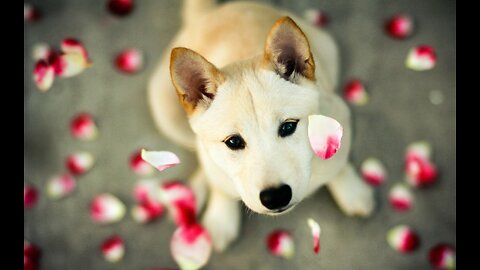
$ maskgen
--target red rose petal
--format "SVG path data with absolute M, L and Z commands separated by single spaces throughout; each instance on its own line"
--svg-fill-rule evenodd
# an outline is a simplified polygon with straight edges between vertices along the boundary
M 132 171 L 139 175 L 143 175 L 143 176 L 152 174 L 154 171 L 153 167 L 143 160 L 141 156 L 141 149 L 136 151 L 130 156 L 130 163 L 129 165 Z
M 456 269 L 456 259 L 455 261 L 456 254 L 456 250 L 452 245 L 444 243 L 439 243 L 430 249 L 428 254 L 428 258 L 431 265 L 437 269 Z
M 164 212 L 164 207 L 161 203 L 149 202 L 144 202 L 139 205 L 134 206 L 132 210 L 132 215 L 135 221 L 136 221 L 143 224 L 143 223 L 147 223 L 152 221 L 160 217 L 161 217 Z
M 309 226 L 311 230 L 313 239 L 314 247 L 313 249 L 315 254 L 318 254 L 320 250 L 320 237 L 321 229 L 319 225 L 316 221 L 311 218 L 310 217 L 307 221 Z
M 118 54 L 115 59 L 115 65 L 117 69 L 124 73 L 128 74 L 132 74 L 136 73 L 143 68 L 143 54 L 140 50 L 136 49 L 126 49 Z
M 292 258 L 295 253 L 295 248 L 292 235 L 286 230 L 279 229 L 270 233 L 267 237 L 267 247 L 269 251 L 272 255 L 282 257 L 288 259 Z
M 385 30 L 388 35 L 393 38 L 400 39 L 404 39 L 408 37 L 412 34 L 413 26 L 413 21 L 410 16 L 406 15 L 395 15 L 386 22 L 385 26 Z
M 173 219 L 177 225 L 187 225 L 192 224 L 196 222 L 196 216 L 197 212 L 195 195 L 191 189 L 191 188 L 184 184 L 179 181 L 169 181 L 162 184 L 159 190 L 159 195 L 161 200 L 167 207 Z
M 368 158 L 362 163 L 361 168 L 362 176 L 365 181 L 366 182 L 373 186 L 378 186 L 384 183 L 386 176 L 386 172 L 385 168 L 382 163 L 378 159 L 374 158 Z
M 435 66 L 437 58 L 436 53 L 433 47 L 426 45 L 420 45 L 411 49 L 408 55 L 405 63 L 407 67 L 413 70 L 418 71 L 430 70 Z
M 125 252 L 124 242 L 123 242 L 122 238 L 117 235 L 113 235 L 104 241 L 101 246 L 101 251 L 107 261 L 112 262 L 112 263 L 120 261 L 123 257 Z
M 88 113 L 80 113 L 73 117 L 73 118 L 70 125 L 70 130 L 73 137 L 82 140 L 92 140 L 96 138 L 98 133 L 97 128 L 92 116 Z
M 400 212 L 404 212 L 408 210 L 412 207 L 413 203 L 413 196 L 410 191 L 405 185 L 401 184 L 395 184 L 390 191 L 389 196 L 389 200 L 392 207 L 396 210 Z
M 393 249 L 402 253 L 409 253 L 415 250 L 419 245 L 419 238 L 416 232 L 412 230 L 409 226 L 403 225 L 399 225 L 390 229 L 387 234 L 387 241 Z
M 212 244 L 210 236 L 206 229 L 205 229 L 199 224 L 191 224 L 189 225 L 183 225 L 177 228 L 171 239 L 170 247 L 173 258 L 179 265 L 181 269 L 199 269 L 207 263 L 210 257 L 212 248 Z
M 81 175 L 85 173 L 91 169 L 94 164 L 95 160 L 95 159 L 91 153 L 83 151 L 82 152 L 78 152 L 71 154 L 67 157 L 66 164 L 66 166 L 72 174 L 77 175 Z
M 118 198 L 109 193 L 105 193 L 97 196 L 91 201 L 90 208 L 90 215 L 93 221 L 103 224 L 108 224 L 117 222 L 121 220 L 124 216 L 126 211 L 125 206 Z
M 304 18 L 313 25 L 317 26 L 318 27 L 323 27 L 327 26 L 330 20 L 330 19 L 327 13 L 321 10 L 315 9 L 307 9 L 304 13 Z
M 24 184 L 24 208 L 30 208 L 36 205 L 36 203 L 38 199 L 38 192 L 35 186 L 34 186 L 30 184 Z
M 76 181 L 71 175 L 67 174 L 61 174 L 63 175 L 58 175 L 54 176 L 48 180 L 46 190 L 47 188 L 47 193 L 50 198 L 55 200 L 63 198 L 67 196 L 73 192 L 76 186 Z
M 41 13 L 39 9 L 35 6 L 30 4 L 24 3 L 24 21 L 29 22 L 33 22 L 38 21 L 41 17 Z
M 117 16 L 125 16 L 131 13 L 134 7 L 134 1 L 132 0 L 109 0 L 107 4 L 107 8 L 110 13 Z
M 74 38 L 66 38 L 61 42 L 61 47 L 62 51 L 66 54 L 77 54 L 81 56 L 82 58 L 82 64 L 86 66 L 88 66 L 92 63 L 90 62 L 88 53 L 83 43 L 78 40 Z
M 24 241 L 24 270 L 36 270 L 38 269 L 41 253 L 39 247 L 25 240 Z
M 348 81 L 344 88 L 344 98 L 350 103 L 358 106 L 362 106 L 367 104 L 368 102 L 368 95 L 363 84 L 361 80 L 355 79 L 351 79 L 353 80 Z
M 53 66 L 48 64 L 45 60 L 40 60 L 36 62 L 33 73 L 34 74 L 33 78 L 35 83 L 37 87 L 40 91 L 45 92 L 49 90 L 53 83 L 55 76 L 54 68 Z

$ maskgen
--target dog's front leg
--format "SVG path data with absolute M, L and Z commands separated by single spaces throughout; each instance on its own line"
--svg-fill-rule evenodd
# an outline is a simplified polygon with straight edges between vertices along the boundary
M 229 197 L 220 191 L 212 189 L 210 193 L 209 201 L 202 220 L 203 225 L 206 227 L 210 234 L 213 242 L 213 246 L 216 251 L 224 251 L 229 245 L 233 241 L 237 238 L 240 227 L 240 206 L 238 201 Z
M 356 172 L 352 165 L 349 162 L 339 173 L 336 177 L 327 184 L 327 186 L 337 203 L 345 214 L 352 216 L 361 216 L 365 217 L 371 214 L 375 205 L 373 189 L 364 182 Z

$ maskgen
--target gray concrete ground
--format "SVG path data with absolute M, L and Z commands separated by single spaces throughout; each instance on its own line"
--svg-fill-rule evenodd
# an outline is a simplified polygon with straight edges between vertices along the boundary
M 420 1 L 357 0 L 291 1 L 267 1 L 301 14 L 307 8 L 322 8 L 330 14 L 331 22 L 327 28 L 337 40 L 341 50 L 341 84 L 353 76 L 363 79 L 371 96 L 370 103 L 363 107 L 353 107 L 355 135 L 351 159 L 357 167 L 369 156 L 376 156 L 384 162 L 388 171 L 388 181 L 376 190 L 377 210 L 369 219 L 348 218 L 342 214 L 327 191 L 323 188 L 289 214 L 275 218 L 245 213 L 241 238 L 225 254 L 214 254 L 205 269 L 369 269 L 431 269 L 427 260 L 428 248 L 438 242 L 456 243 L 456 150 L 455 141 L 456 113 L 455 66 L 456 10 L 455 1 L 424 0 Z M 24 31 L 24 180 L 38 186 L 41 196 L 35 208 L 24 211 L 24 237 L 42 247 L 41 269 L 151 269 L 155 266 L 176 267 L 168 248 L 174 225 L 165 218 L 148 225 L 137 225 L 129 215 L 117 224 L 101 226 L 92 223 L 88 215 L 89 202 L 94 195 L 104 192 L 114 193 L 128 205 L 133 205 L 132 188 L 139 177 L 128 169 L 128 158 L 133 150 L 143 146 L 177 152 L 183 164 L 155 176 L 159 178 L 187 178 L 196 166 L 195 156 L 177 147 L 156 132 L 146 104 L 146 83 L 160 55 L 179 27 L 180 0 L 138 1 L 133 13 L 126 18 L 116 19 L 106 13 L 103 0 L 67 1 L 42 0 L 31 2 L 41 7 L 45 17 L 37 24 L 25 24 Z M 51 90 L 44 94 L 37 91 L 31 79 L 32 70 L 31 49 L 36 42 L 46 42 L 55 45 L 69 35 L 85 42 L 95 66 L 77 77 L 56 80 Z M 389 187 L 403 179 L 403 160 L 405 148 L 409 143 L 420 139 L 430 141 L 434 147 L 434 159 L 440 170 L 439 180 L 433 187 L 413 191 L 415 202 L 413 210 L 402 214 L 393 212 L 387 202 Z M 46 197 L 44 185 L 50 176 L 65 171 L 64 162 L 66 155 L 75 150 L 91 151 L 98 160 L 91 172 L 79 178 L 78 187 L 73 195 L 60 201 L 51 201 Z M 421 236 L 421 247 L 410 255 L 401 255 L 390 248 L 385 239 L 387 229 L 401 223 L 410 224 Z M 292 230 L 295 238 L 296 256 L 289 261 L 268 255 L 264 241 L 266 234 L 277 227 Z M 144 71 L 132 76 L 122 75 L 113 68 L 112 61 L 116 52 L 127 47 L 136 47 L 145 51 L 147 61 Z M 93 142 L 76 141 L 69 135 L 68 125 L 71 117 L 81 111 L 87 111 L 96 116 L 101 136 Z M 418 72 L 405 69 L 404 60 L 409 49 L 417 44 L 429 44 L 437 48 L 438 64 L 432 71 Z M 415 34 L 409 40 L 397 41 L 389 38 L 382 32 L 385 18 L 400 12 L 411 14 L 416 20 Z M 122 235 L 126 242 L 126 257 L 117 264 L 108 263 L 102 257 L 98 248 L 103 239 L 113 233 Z M 313 255 L 308 228 L 305 219 L 313 216 L 322 226 L 322 252 L 318 255 Z M 443 103 L 434 106 L 428 99 L 432 89 L 443 93 Z

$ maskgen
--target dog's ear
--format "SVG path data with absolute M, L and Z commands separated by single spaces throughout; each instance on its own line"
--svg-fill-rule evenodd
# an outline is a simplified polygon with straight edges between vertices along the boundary
M 170 66 L 170 73 L 172 81 L 176 89 L 180 102 L 189 116 L 199 105 L 207 107 L 212 102 L 217 90 L 218 86 L 225 81 L 225 77 L 218 69 L 199 54 L 189 49 L 179 47 L 173 49 L 171 53 Z
M 305 35 L 295 22 L 290 17 L 286 16 L 281 18 L 276 21 L 269 33 L 265 44 L 263 66 L 267 68 L 272 69 L 278 73 L 284 79 L 294 82 L 295 80 L 295 76 L 300 75 L 310 80 L 315 81 L 315 65 L 313 57 L 311 53 L 309 43 Z

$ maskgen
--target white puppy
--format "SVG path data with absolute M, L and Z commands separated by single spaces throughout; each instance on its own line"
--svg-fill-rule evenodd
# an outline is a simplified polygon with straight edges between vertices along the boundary
M 363 182 L 348 162 L 351 141 L 350 112 L 343 100 L 335 93 L 338 78 L 338 54 L 336 45 L 329 35 L 290 13 L 257 3 L 245 2 L 235 2 L 217 6 L 213 0 L 185 0 L 183 10 L 183 26 L 169 47 L 149 83 L 149 102 L 156 124 L 165 136 L 180 145 L 197 152 L 200 165 L 191 180 L 201 207 L 209 190 L 208 201 L 202 221 L 212 235 L 214 248 L 223 251 L 238 235 L 240 223 L 240 199 L 253 211 L 263 214 L 274 215 L 286 212 L 322 186 L 326 184 L 342 210 L 349 215 L 368 216 L 372 211 L 374 204 L 372 189 Z M 308 115 L 321 114 L 334 118 L 343 125 L 344 131 L 342 146 L 336 155 L 327 161 L 315 156 L 309 144 L 307 132 Z

